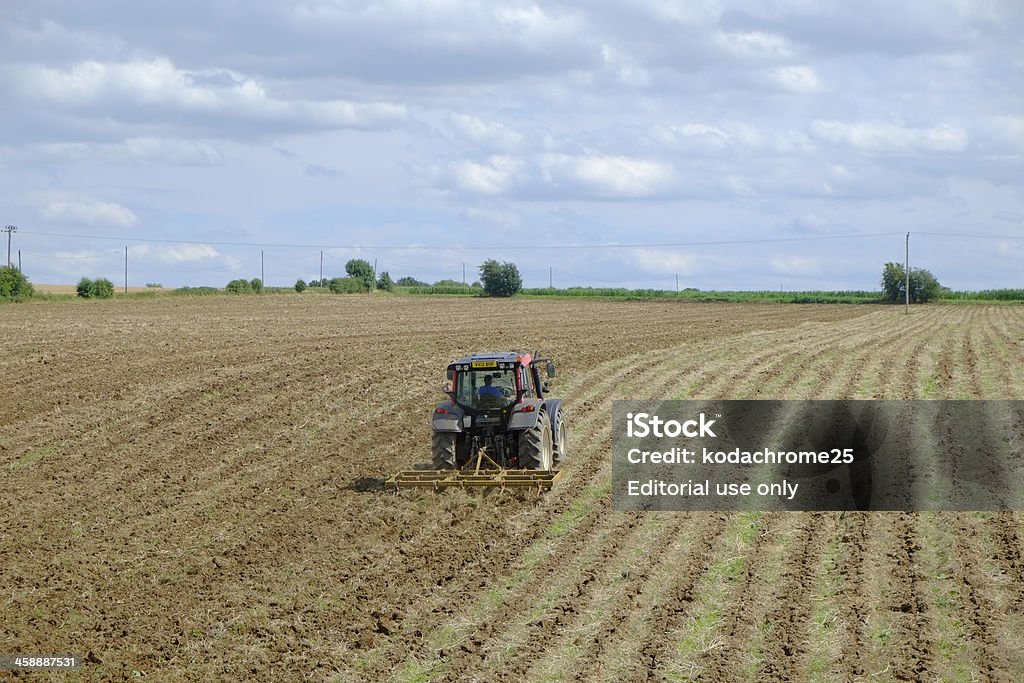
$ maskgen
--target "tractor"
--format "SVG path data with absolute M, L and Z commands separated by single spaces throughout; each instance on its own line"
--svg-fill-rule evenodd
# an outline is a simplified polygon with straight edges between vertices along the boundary
M 550 398 L 548 382 L 541 377 L 553 378 L 556 374 L 553 361 L 523 352 L 473 354 L 448 364 L 445 390 L 449 399 L 436 405 L 432 415 L 432 470 L 402 471 L 388 481 L 397 488 L 409 486 L 441 488 L 449 486 L 535 486 L 539 489 L 550 488 L 568 459 L 568 425 L 561 399 Z

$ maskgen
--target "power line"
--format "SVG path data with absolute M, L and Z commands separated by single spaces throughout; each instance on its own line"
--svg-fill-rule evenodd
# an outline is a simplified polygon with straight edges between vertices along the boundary
M 966 232 L 962 233 L 945 233 L 921 231 L 914 231 L 914 235 L 925 235 L 935 237 L 966 238 L 989 239 L 1024 240 L 1024 235 L 1017 235 L 1013 236 L 1007 235 L 998 235 Z
M 113 255 L 119 255 L 121 251 L 106 252 L 94 255 L 66 256 L 50 255 L 34 252 L 24 251 L 24 254 L 48 259 L 69 260 L 85 260 L 109 257 Z
M 799 242 L 886 237 L 904 234 L 900 232 L 856 233 L 776 238 L 758 238 L 656 243 L 538 244 L 520 245 L 513 244 L 464 246 L 458 245 L 433 246 L 429 245 L 385 245 L 363 244 L 342 245 L 236 242 L 201 240 L 179 240 L 155 238 L 105 236 L 42 232 L 34 231 L 26 234 L 53 237 L 175 244 L 202 244 L 220 246 L 310 249 L 334 249 L 388 251 L 471 251 L 494 250 L 534 250 L 540 248 L 569 249 L 579 250 L 598 249 L 672 248 L 687 247 Z

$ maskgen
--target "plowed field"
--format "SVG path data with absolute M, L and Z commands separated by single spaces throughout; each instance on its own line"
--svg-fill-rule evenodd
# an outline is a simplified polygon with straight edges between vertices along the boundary
M 316 296 L 306 295 L 27 304 L 0 307 L 4 400 L 0 420 L 0 652 L 89 654 L 89 663 L 73 678 L 122 680 L 139 674 L 164 680 L 391 680 L 1018 681 L 1024 677 L 1024 515 L 969 513 L 616 513 L 610 509 L 610 415 L 612 398 L 1024 398 L 1024 306 L 929 306 L 912 310 L 866 306 L 816 306 Z M 515 348 L 541 351 L 559 364 L 553 387 L 571 410 L 573 459 L 551 494 L 386 492 L 382 481 L 396 470 L 429 461 L 429 413 L 440 392 L 446 361 L 466 352 Z

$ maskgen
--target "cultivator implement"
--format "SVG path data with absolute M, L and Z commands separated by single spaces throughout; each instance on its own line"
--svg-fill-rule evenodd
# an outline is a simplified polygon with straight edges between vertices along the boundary
M 499 467 L 486 453 L 485 449 L 481 449 L 477 456 L 475 463 L 461 469 L 404 470 L 397 473 L 387 480 L 386 485 L 396 491 L 405 488 L 430 488 L 436 490 L 448 488 L 535 488 L 539 492 L 551 489 L 553 485 L 561 476 L 561 470 L 508 469 Z
M 395 490 L 406 488 L 431 488 L 437 490 L 454 487 L 459 488 L 492 487 L 497 489 L 531 487 L 541 491 L 550 489 L 562 473 L 558 470 L 492 469 L 477 470 L 465 469 L 463 470 L 406 470 L 398 472 L 387 481 L 387 485 Z

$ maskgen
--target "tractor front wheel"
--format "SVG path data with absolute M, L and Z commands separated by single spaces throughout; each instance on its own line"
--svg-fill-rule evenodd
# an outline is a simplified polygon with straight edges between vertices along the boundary
M 568 462 L 569 457 L 568 446 L 568 426 L 565 411 L 560 411 L 557 428 L 557 433 L 554 444 L 554 460 L 556 464 L 563 465 Z

